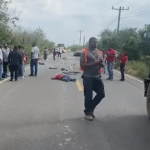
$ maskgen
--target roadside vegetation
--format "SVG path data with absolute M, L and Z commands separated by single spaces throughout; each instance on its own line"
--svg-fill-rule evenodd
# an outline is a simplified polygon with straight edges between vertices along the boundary
M 45 34 L 41 28 L 39 27 L 36 29 L 35 30 L 27 29 L 23 27 L 17 25 L 20 19 L 20 15 L 14 10 L 10 10 L 9 8 L 9 4 L 14 2 L 10 1 L 12 0 L 0 0 L 0 45 L 6 44 L 11 48 L 13 48 L 14 45 L 20 45 L 24 46 L 26 53 L 27 51 L 28 56 L 30 56 L 31 48 L 33 42 L 36 42 L 41 51 L 42 54 L 44 49 L 46 45 L 51 51 L 55 45 L 55 43 L 47 39 Z

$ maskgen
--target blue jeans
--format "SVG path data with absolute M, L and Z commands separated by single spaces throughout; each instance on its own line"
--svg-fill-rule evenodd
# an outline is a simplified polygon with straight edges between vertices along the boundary
M 2 78 L 3 72 L 3 66 L 4 65 L 0 64 L 0 80 Z
M 22 64 L 21 66 L 20 64 L 19 71 L 19 76 L 22 77 L 24 76 L 24 64 Z
M 69 75 L 64 75 L 61 80 L 63 81 L 70 82 L 68 81 L 76 82 L 76 79 L 71 78 Z
M 31 59 L 30 65 L 31 73 L 32 77 L 34 74 L 36 76 L 37 75 L 38 67 L 38 59 Z
M 107 68 L 109 76 L 109 79 L 113 79 L 113 72 L 114 62 L 111 62 L 107 61 Z

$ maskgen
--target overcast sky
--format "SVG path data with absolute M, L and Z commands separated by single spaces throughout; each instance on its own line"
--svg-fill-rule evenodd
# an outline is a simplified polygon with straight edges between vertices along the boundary
M 77 45 L 79 42 L 79 30 L 83 30 L 82 37 L 85 36 L 87 41 L 91 36 L 97 36 L 104 29 L 108 27 L 111 29 L 115 29 L 117 27 L 117 23 L 118 11 L 116 10 L 111 10 L 112 6 L 118 8 L 121 6 L 125 8 L 130 8 L 130 11 L 122 11 L 121 28 L 130 27 L 138 27 L 138 28 L 142 27 L 146 24 L 150 23 L 149 19 L 150 15 L 150 0 L 91 0 L 23 0 L 12 0 L 12 4 L 10 4 L 10 8 L 15 9 L 19 12 L 22 12 L 20 16 L 21 20 L 18 24 L 24 27 L 34 29 L 40 26 L 44 31 L 49 40 L 53 41 L 56 43 L 64 43 L 67 47 L 69 42 L 70 45 L 72 45 L 74 40 Z

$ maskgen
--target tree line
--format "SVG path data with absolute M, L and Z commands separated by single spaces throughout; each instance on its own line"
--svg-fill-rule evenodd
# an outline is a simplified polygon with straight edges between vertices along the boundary
M 128 28 L 122 29 L 118 32 L 115 30 L 112 31 L 108 29 L 102 31 L 100 35 L 99 34 L 100 38 L 99 43 L 99 48 L 103 50 L 108 49 L 106 48 L 111 47 L 115 49 L 120 52 L 125 51 L 127 52 L 129 56 L 129 60 L 133 60 L 138 61 L 142 59 L 143 60 L 148 57 L 149 57 L 150 53 L 150 25 L 145 25 L 144 27 L 140 29 L 134 28 Z

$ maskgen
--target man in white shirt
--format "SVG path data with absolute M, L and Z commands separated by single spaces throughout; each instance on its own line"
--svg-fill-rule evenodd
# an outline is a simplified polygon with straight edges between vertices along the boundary
M 2 47 L 0 45 L 0 81 L 2 79 L 3 69 L 3 58 Z
M 38 62 L 40 54 L 40 50 L 39 49 L 36 45 L 35 42 L 32 46 L 31 55 L 31 59 L 30 66 L 31 74 L 28 76 L 37 76 L 38 66 Z
M 57 56 L 61 58 L 62 50 L 63 49 L 59 48 L 58 54 L 59 55 Z
M 8 71 L 8 56 L 10 52 L 10 50 L 7 45 L 6 43 L 4 46 L 4 48 L 2 48 L 3 56 L 3 72 L 4 76 L 3 74 L 4 78 L 8 77 L 7 73 Z

